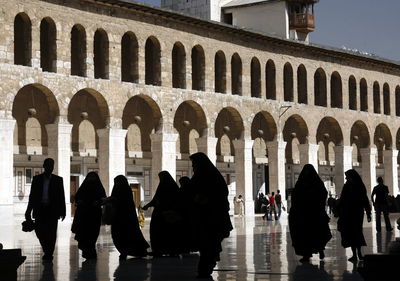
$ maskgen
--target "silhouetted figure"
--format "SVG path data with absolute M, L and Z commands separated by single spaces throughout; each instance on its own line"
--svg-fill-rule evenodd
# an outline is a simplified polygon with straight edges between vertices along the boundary
M 176 255 L 182 252 L 182 225 L 183 221 L 181 215 L 179 214 L 178 199 L 178 193 L 179 187 L 168 171 L 163 171 L 159 173 L 160 181 L 154 196 L 152 200 L 142 208 L 146 210 L 150 207 L 154 207 L 151 218 L 150 225 L 150 239 L 153 256 L 170 255 Z
M 332 237 L 329 227 L 329 218 L 325 210 L 325 205 L 328 193 L 322 181 L 314 168 L 312 164 L 306 164 L 303 168 L 295 185 L 292 195 L 292 202 L 289 214 L 289 227 L 293 246 L 297 255 L 303 256 L 300 262 L 308 262 L 313 253 L 319 253 L 320 260 L 325 257 L 324 250 L 327 243 Z
M 238 212 L 239 216 L 242 216 L 240 217 L 244 216 L 244 200 L 242 196 L 243 195 L 239 195 L 237 199 L 236 198 L 236 202 L 238 205 Z
M 114 273 L 114 281 L 126 281 L 130 280 L 135 281 L 145 281 L 149 280 L 149 276 L 148 261 L 145 259 L 129 259 L 123 262 L 120 262 Z M 160 280 L 164 280 L 166 279 L 162 279 Z M 153 268 L 153 266 L 150 267 Z
M 219 255 L 222 250 L 221 243 L 224 238 L 229 237 L 230 232 L 233 228 L 230 220 L 229 213 L 228 188 L 226 183 L 223 177 L 218 170 L 204 153 L 199 152 L 190 156 L 194 173 L 191 179 L 191 184 L 194 194 L 192 221 L 195 232 L 194 240 L 199 248 L 200 254 L 200 259 L 198 265 L 198 277 L 203 278 L 209 278 L 216 264 L 220 259 Z
M 270 196 L 268 191 L 265 196 L 263 196 L 262 202 L 264 206 L 265 204 L 265 213 L 262 218 L 268 220 L 272 220 L 269 217 L 269 208 L 270 202 L 269 200 Z
M 329 194 L 329 197 L 327 201 L 329 215 L 331 215 L 334 211 L 334 210 L 336 203 L 336 199 L 332 197 L 332 194 Z
M 279 219 L 281 215 L 282 211 L 283 203 L 282 204 L 282 199 L 279 188 L 277 191 L 277 194 L 275 196 L 275 203 L 277 211 L 277 218 Z
M 114 185 L 111 196 L 115 212 L 115 216 L 111 226 L 111 231 L 113 242 L 120 254 L 120 259 L 124 261 L 128 255 L 138 257 L 146 256 L 149 245 L 146 241 L 140 229 L 139 223 L 136 212 L 135 204 L 133 198 L 132 190 L 125 176 L 120 175 L 114 178 Z
M 393 229 L 390 222 L 389 215 L 389 210 L 388 199 L 389 191 L 388 186 L 384 185 L 382 177 L 378 177 L 377 180 L 378 185 L 374 187 L 372 192 L 371 199 L 376 212 L 376 230 L 377 232 L 381 232 L 381 213 L 383 213 L 386 229 L 389 232 L 393 230 Z
M 54 160 L 50 158 L 46 158 L 43 163 L 44 173 L 38 175 L 33 177 L 29 199 L 29 201 L 25 215 L 26 220 L 31 220 L 31 212 L 35 222 L 35 231 L 44 252 L 43 260 L 48 261 L 52 260 L 56 241 L 58 218 L 64 220 L 66 215 L 65 195 L 64 194 L 63 179 L 56 175 L 52 174 L 54 167 Z
M 366 246 L 366 242 L 363 233 L 363 228 L 364 210 L 367 214 L 368 223 L 371 221 L 371 207 L 367 195 L 365 186 L 359 174 L 354 170 L 352 169 L 345 172 L 346 180 L 344 185 L 337 205 L 339 218 L 338 221 L 338 229 L 341 233 L 342 245 L 344 248 L 351 247 L 353 255 L 348 261 L 354 262 L 357 261 L 357 256 L 361 261 L 363 258 L 361 251 L 361 246 Z
M 180 186 L 178 194 L 178 211 L 182 217 L 182 239 L 181 243 L 182 253 L 186 253 L 193 252 L 197 251 L 195 244 L 192 239 L 193 235 L 192 236 L 193 230 L 191 220 L 191 210 L 193 207 L 193 191 L 190 184 L 190 178 L 185 176 L 179 179 Z
M 278 220 L 276 209 L 275 194 L 275 192 L 272 192 L 270 197 L 269 198 L 269 217 L 271 221 L 272 219 L 272 213 L 274 213 L 274 216 L 275 220 Z
M 72 224 L 71 231 L 75 234 L 75 238 L 78 242 L 78 247 L 82 252 L 82 257 L 88 259 L 97 259 L 96 246 L 96 242 L 100 232 L 102 209 L 101 207 L 102 201 L 106 196 L 105 190 L 97 173 L 95 172 L 89 172 L 76 193 L 75 198 L 76 209 L 74 219 Z
M 77 273 L 77 275 L 75 281 L 97 281 L 96 260 L 87 260 L 83 262 Z

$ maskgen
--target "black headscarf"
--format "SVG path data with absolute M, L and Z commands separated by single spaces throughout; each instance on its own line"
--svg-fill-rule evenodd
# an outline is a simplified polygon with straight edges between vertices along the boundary
M 96 172 L 89 172 L 82 183 L 76 194 L 75 200 L 87 202 L 99 200 L 100 199 L 106 197 L 106 194 L 104 188 L 98 175 Z
M 126 177 L 122 175 L 118 175 L 118 176 L 114 178 L 114 185 L 111 196 L 117 200 L 117 202 L 126 202 L 131 208 L 135 208 L 135 205 L 133 199 L 132 191 L 130 186 Z
M 361 178 L 361 177 L 356 170 L 352 169 L 348 170 L 345 173 L 347 180 L 350 180 L 351 184 L 352 188 L 353 186 L 354 191 L 359 192 L 363 194 L 366 194 L 366 188 Z
M 295 188 L 317 188 L 324 187 L 324 185 L 321 179 L 312 164 L 305 164 L 301 172 L 295 185 Z

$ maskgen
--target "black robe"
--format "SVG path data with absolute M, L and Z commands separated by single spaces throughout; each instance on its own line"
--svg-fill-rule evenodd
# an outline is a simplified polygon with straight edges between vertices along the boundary
M 125 176 L 119 175 L 114 180 L 114 186 L 112 191 L 111 198 L 115 211 L 115 217 L 111 225 L 111 233 L 114 244 L 119 252 L 123 255 L 127 255 L 140 257 L 147 255 L 147 249 L 149 245 L 145 239 L 140 229 L 135 206 L 133 199 L 132 191 Z

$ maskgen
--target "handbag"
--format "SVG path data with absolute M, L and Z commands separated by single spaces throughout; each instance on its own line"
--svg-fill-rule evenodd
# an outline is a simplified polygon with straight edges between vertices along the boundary
M 22 231 L 25 232 L 32 232 L 35 228 L 35 222 L 32 220 L 24 220 L 26 221 L 22 222 Z

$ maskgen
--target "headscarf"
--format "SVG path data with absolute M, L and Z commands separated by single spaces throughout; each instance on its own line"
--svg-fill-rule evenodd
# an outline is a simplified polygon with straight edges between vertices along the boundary
M 295 185 L 295 189 L 304 188 L 315 188 L 323 186 L 324 187 L 323 181 L 321 179 L 312 164 L 305 164 L 301 172 Z
M 345 171 L 346 178 L 347 177 L 351 182 L 351 186 L 356 189 L 355 191 L 366 194 L 366 188 L 360 176 L 356 170 L 352 169 Z
M 134 204 L 132 192 L 131 188 L 126 177 L 122 175 L 118 175 L 118 176 L 114 178 L 114 185 L 111 196 L 117 199 L 117 201 L 121 201 L 132 202 L 132 203 L 134 207 Z
M 97 200 L 106 197 L 105 191 L 98 174 L 95 172 L 89 172 L 82 183 L 76 194 L 76 200 L 88 201 Z

